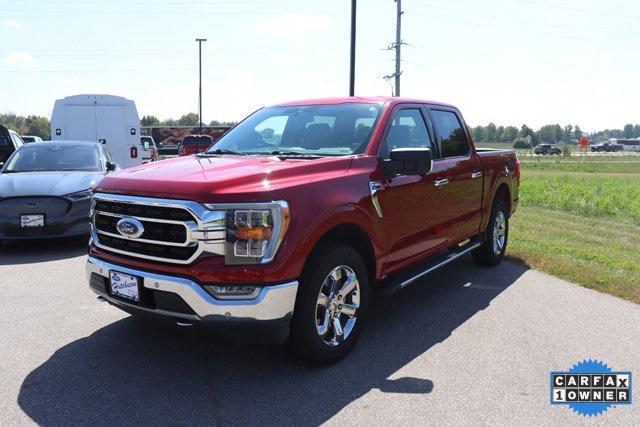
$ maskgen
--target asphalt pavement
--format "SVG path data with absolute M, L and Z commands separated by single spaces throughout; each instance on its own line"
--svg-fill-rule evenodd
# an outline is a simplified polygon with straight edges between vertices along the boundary
M 633 405 L 613 407 L 600 417 L 586 418 L 565 407 L 549 404 L 549 371 L 566 370 L 583 359 L 601 359 L 615 370 L 632 370 L 635 384 L 640 384 L 640 306 L 560 280 L 510 261 L 493 268 L 481 268 L 468 257 L 433 274 L 395 296 L 376 300 L 366 329 L 356 349 L 344 361 L 328 367 L 312 367 L 291 357 L 282 347 L 256 343 L 195 328 L 182 328 L 138 321 L 107 304 L 98 302 L 84 280 L 85 243 L 84 239 L 8 244 L 0 248 L 0 425 L 133 425 L 137 424 L 206 425 L 459 425 L 568 425 L 595 424 L 640 425 L 640 395 L 635 391 Z

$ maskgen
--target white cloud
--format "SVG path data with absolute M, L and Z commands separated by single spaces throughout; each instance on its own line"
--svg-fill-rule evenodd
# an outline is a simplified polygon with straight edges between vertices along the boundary
M 21 22 L 17 20 L 13 19 L 4 19 L 0 20 L 0 26 L 7 27 L 11 27 L 18 28 L 22 26 Z
M 5 60 L 8 64 L 22 66 L 28 68 L 36 68 L 38 65 L 38 63 L 34 57 L 30 53 L 23 51 L 19 52 L 13 52 L 8 54 L 5 58 Z
M 327 15 L 313 15 L 297 13 L 283 13 L 276 16 L 263 20 L 256 25 L 256 32 L 260 33 L 281 34 L 291 34 L 302 33 L 308 31 L 332 28 L 332 23 Z

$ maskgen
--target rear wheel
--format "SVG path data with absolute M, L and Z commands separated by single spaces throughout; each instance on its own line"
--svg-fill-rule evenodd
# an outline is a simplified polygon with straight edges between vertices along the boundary
M 472 253 L 475 260 L 482 265 L 493 266 L 499 264 L 503 257 L 505 252 L 508 240 L 509 222 L 507 210 L 505 204 L 501 201 L 496 201 L 493 206 L 483 243 L 479 248 L 475 249 Z
M 292 321 L 291 343 L 295 352 L 308 360 L 319 363 L 331 363 L 339 360 L 348 354 L 354 346 L 365 322 L 369 299 L 369 284 L 366 267 L 358 252 L 347 246 L 332 245 L 315 252 L 313 256 L 319 256 L 319 260 L 306 269 L 303 274 Z

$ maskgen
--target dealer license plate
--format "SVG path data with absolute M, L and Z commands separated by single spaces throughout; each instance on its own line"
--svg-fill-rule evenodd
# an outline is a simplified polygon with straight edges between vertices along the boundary
M 122 298 L 137 302 L 140 302 L 140 296 L 138 282 L 138 278 L 130 275 L 115 271 L 110 271 L 110 288 L 112 295 L 118 296 Z
M 44 216 L 43 214 L 31 214 L 27 215 L 20 215 L 20 223 L 22 228 L 27 228 L 44 227 L 45 223 Z

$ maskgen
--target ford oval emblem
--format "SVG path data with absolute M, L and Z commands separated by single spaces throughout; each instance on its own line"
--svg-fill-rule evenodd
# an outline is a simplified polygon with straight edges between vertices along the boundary
M 117 222 L 116 227 L 118 231 L 121 235 L 125 237 L 134 239 L 140 237 L 144 232 L 144 227 L 142 223 L 138 220 L 133 218 L 122 218 Z

